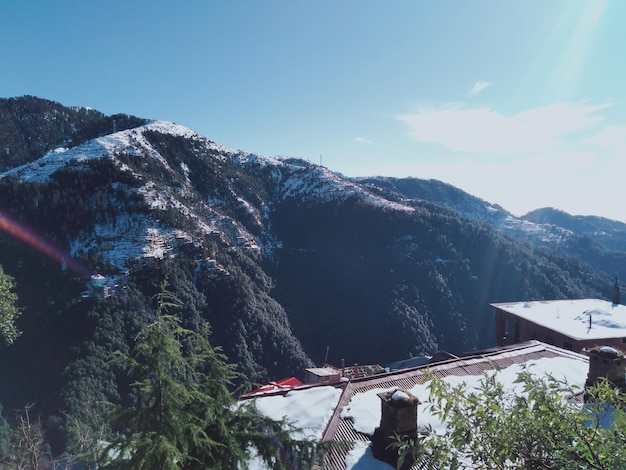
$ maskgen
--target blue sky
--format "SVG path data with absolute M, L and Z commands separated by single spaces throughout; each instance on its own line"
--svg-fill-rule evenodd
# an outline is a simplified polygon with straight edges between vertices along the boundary
M 72 106 L 90 106 L 108 114 L 123 112 L 149 118 L 175 121 L 225 145 L 269 156 L 286 155 L 306 158 L 349 176 L 381 175 L 440 179 L 519 215 L 539 207 L 553 206 L 573 214 L 596 215 L 626 221 L 626 27 L 626 0 L 424 1 L 315 0 L 254 1 L 116 1 L 22 0 L 0 2 L 0 97 L 34 95 Z

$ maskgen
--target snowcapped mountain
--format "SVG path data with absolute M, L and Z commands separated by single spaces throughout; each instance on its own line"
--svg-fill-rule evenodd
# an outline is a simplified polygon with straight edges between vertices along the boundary
M 542 208 L 530 212 L 522 217 L 523 220 L 540 225 L 547 226 L 555 226 L 572 232 L 579 236 L 589 237 L 597 243 L 608 250 L 626 252 L 626 224 L 621 222 L 595 216 L 574 216 L 553 208 Z
M 302 374 L 303 368 L 320 362 L 383 363 L 444 349 L 455 353 L 494 345 L 491 302 L 576 297 L 605 297 L 612 286 L 611 278 L 581 262 L 529 244 L 540 238 L 568 238 L 573 231 L 516 219 L 497 205 L 488 204 L 439 181 L 347 178 L 306 160 L 268 157 L 226 148 L 178 124 L 129 117 L 112 119 L 92 110 L 82 112 L 31 97 L 0 103 L 0 109 L 10 109 L 0 117 L 0 148 L 8 148 L 0 160 L 0 217 L 21 228 L 0 233 L 0 264 L 15 278 L 24 307 L 22 345 L 15 345 L 0 373 L 17 374 L 12 365 L 36 345 L 45 359 L 36 365 L 46 377 L 58 376 L 56 389 L 83 389 L 82 374 L 84 362 L 98 364 L 98 377 L 114 381 L 115 374 L 99 359 L 131 342 L 138 323 L 148 318 L 152 297 L 165 282 L 183 304 L 174 312 L 191 327 L 201 318 L 211 322 L 214 342 L 254 381 Z M 97 272 L 106 278 L 113 295 L 104 299 L 82 298 L 87 276 Z M 32 391 L 31 375 L 14 379 Z M 509 236 L 516 231 L 527 237 L 523 244 Z M 27 135 L 40 143 L 24 147 Z M 85 117 L 97 116 L 96 124 L 84 124 Z M 109 382 L 98 385 L 96 390 L 112 390 Z M 18 129 L 16 121 L 33 124 Z M 0 395 L 16 393 L 16 386 Z
M 457 188 L 437 180 L 421 180 L 414 178 L 403 178 L 373 177 L 353 179 L 373 190 L 384 191 L 398 194 L 406 203 L 413 200 L 424 200 L 436 203 L 458 212 L 462 216 L 487 225 L 511 238 L 567 256 L 577 258 L 604 272 L 622 279 L 626 279 L 626 224 L 604 218 L 591 216 L 573 216 L 559 210 L 548 208 L 538 209 L 520 217 L 516 217 L 501 207 L 468 194 Z
M 270 203 L 292 199 L 318 202 L 343 201 L 349 198 L 360 199 L 365 203 L 391 210 L 413 212 L 413 208 L 376 196 L 359 185 L 338 176 L 326 169 L 298 159 L 282 160 L 234 150 L 208 140 L 187 128 L 167 121 L 154 121 L 144 125 L 97 138 L 72 148 L 60 147 L 50 151 L 37 160 L 11 169 L 0 174 L 0 179 L 12 178 L 25 183 L 48 183 L 58 171 L 88 171 L 90 162 L 96 160 L 109 160 L 119 171 L 127 173 L 141 183 L 136 189 L 151 209 L 162 211 L 175 210 L 194 223 L 187 231 L 162 225 L 146 217 L 137 217 L 122 211 L 113 218 L 107 217 L 95 224 L 91 231 L 81 231 L 70 243 L 70 256 L 81 257 L 91 250 L 98 250 L 100 255 L 121 270 L 127 270 L 126 261 L 140 257 L 162 257 L 172 250 L 177 240 L 190 241 L 208 233 L 218 234 L 226 245 L 235 246 L 245 241 L 247 248 L 272 248 L 272 235 L 263 231 L 263 214 Z M 269 180 L 264 184 L 273 190 L 266 194 L 267 200 L 246 201 L 234 183 L 229 183 L 223 194 L 196 194 L 187 163 L 182 160 L 173 165 L 149 139 L 155 135 L 184 140 L 192 144 L 202 157 L 210 156 L 218 165 L 228 162 L 247 172 Z M 230 204 L 237 206 L 250 215 L 248 227 L 219 209 Z M 165 179 L 164 184 L 144 175 L 143 168 L 148 166 L 148 162 L 158 164 Z

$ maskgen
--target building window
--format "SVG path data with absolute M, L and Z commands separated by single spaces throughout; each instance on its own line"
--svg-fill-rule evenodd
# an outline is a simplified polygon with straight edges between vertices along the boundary
M 565 341 L 563 343 L 563 348 L 565 349 L 572 350 L 573 352 L 573 347 L 572 343 Z
M 519 343 L 520 341 L 520 329 L 519 322 L 517 321 L 515 321 L 513 329 L 513 337 L 514 343 Z

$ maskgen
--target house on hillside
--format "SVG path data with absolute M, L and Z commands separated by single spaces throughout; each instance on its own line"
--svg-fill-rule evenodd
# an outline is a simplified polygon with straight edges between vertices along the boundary
M 305 371 L 305 383 L 311 384 L 320 383 L 333 383 L 342 380 L 352 380 L 358 378 L 366 377 L 385 372 L 384 368 L 378 364 L 364 365 L 355 364 L 352 366 L 345 366 L 343 359 L 342 366 L 338 368 L 329 364 L 325 364 L 320 368 L 307 368 Z
M 524 302 L 497 303 L 491 304 L 495 311 L 496 340 L 498 345 L 506 346 L 533 339 L 577 352 L 597 346 L 610 346 L 620 349 L 626 348 L 626 306 L 610 301 L 595 299 L 579 299 L 575 300 L 559 300 Z
M 394 459 L 385 453 L 388 444 L 387 437 L 395 431 L 410 435 L 417 431 L 419 427 L 434 424 L 436 420 L 425 403 L 428 396 L 427 381 L 430 374 L 448 381 L 478 381 L 486 371 L 498 369 L 499 377 L 512 383 L 522 368 L 532 365 L 534 373 L 549 373 L 558 378 L 566 378 L 570 384 L 580 386 L 581 390 L 588 379 L 590 357 L 537 341 L 530 341 L 458 358 L 453 358 L 412 368 L 331 383 L 307 384 L 255 397 L 254 402 L 260 411 L 274 419 L 286 418 L 299 427 L 306 430 L 311 438 L 352 444 L 332 447 L 323 464 L 324 469 L 349 469 L 396 468 L 388 462 Z M 575 398 L 582 403 L 582 395 Z
M 288 377 L 277 381 L 271 381 L 266 384 L 261 385 L 243 394 L 242 397 L 247 397 L 245 398 L 253 397 L 257 395 L 264 394 L 269 392 L 284 391 L 304 384 L 301 381 L 294 377 Z
M 82 297 L 89 297 L 101 299 L 111 296 L 110 286 L 108 285 L 109 281 L 106 277 L 98 273 L 94 273 L 96 274 L 91 275 L 89 280 L 86 286 L 87 290 L 83 292 Z

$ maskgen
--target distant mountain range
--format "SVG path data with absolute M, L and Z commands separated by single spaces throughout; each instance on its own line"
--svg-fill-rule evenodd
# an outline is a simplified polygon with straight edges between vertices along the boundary
M 597 269 L 622 280 L 626 279 L 626 223 L 595 216 L 574 216 L 553 208 L 543 208 L 532 211 L 518 219 L 500 206 L 470 195 L 455 187 L 437 180 L 422 180 L 414 178 L 401 178 L 374 177 L 354 179 L 375 191 L 377 187 L 398 194 L 403 198 L 436 202 L 449 208 L 472 220 L 486 224 L 506 235 L 521 242 L 530 242 L 533 246 L 544 247 L 556 253 L 582 260 Z
M 541 209 L 518 219 L 503 209 L 441 182 L 411 178 L 347 178 L 303 159 L 265 157 L 224 147 L 180 125 L 122 115 L 110 116 L 85 108 L 71 108 L 32 96 L 0 100 L 0 216 L 15 229 L 0 233 L 0 263 L 15 280 L 23 311 L 19 325 L 24 335 L 11 347 L 0 346 L 0 404 L 36 400 L 55 410 L 79 408 L 87 400 L 124 400 L 126 387 L 108 358 L 115 349 L 127 350 L 139 325 L 151 319 L 152 298 L 165 282 L 183 303 L 175 312 L 191 328 L 201 317 L 212 323 L 213 339 L 249 378 L 260 381 L 291 375 L 301 377 L 304 367 L 324 363 L 386 363 L 443 349 L 455 353 L 495 345 L 490 302 L 587 297 L 610 298 L 615 277 L 626 279 L 626 224 L 595 217 L 575 217 L 553 209 Z M 89 276 L 96 273 L 105 276 L 96 290 Z

